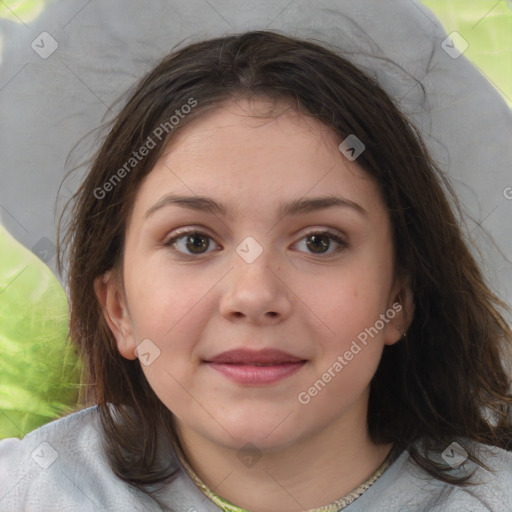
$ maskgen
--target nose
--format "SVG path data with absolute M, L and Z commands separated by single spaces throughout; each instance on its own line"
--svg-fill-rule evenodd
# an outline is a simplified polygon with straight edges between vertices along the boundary
M 220 311 L 223 316 L 231 321 L 248 322 L 255 324 L 275 324 L 281 322 L 290 315 L 292 308 L 290 297 L 293 293 L 287 284 L 285 278 L 275 257 L 270 254 L 270 250 L 264 250 L 260 256 L 250 264 L 237 254 L 234 255 L 234 269 L 226 276 L 225 289 L 220 302 Z

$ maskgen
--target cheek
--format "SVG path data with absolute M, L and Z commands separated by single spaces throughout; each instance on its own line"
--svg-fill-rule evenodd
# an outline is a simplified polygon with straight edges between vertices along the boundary
M 155 261 L 131 267 L 138 269 L 126 281 L 126 291 L 130 300 L 129 304 L 131 317 L 134 330 L 138 339 L 150 338 L 161 344 L 163 348 L 171 344 L 173 339 L 191 336 L 202 327 L 201 322 L 206 322 L 208 316 L 204 313 L 208 305 L 205 299 L 218 280 L 218 276 L 213 276 L 203 272 L 198 275 L 198 268 L 193 266 L 188 267 L 171 265 L 162 257 L 163 261 Z
M 180 418 L 182 411 L 188 411 L 191 404 L 191 397 L 198 395 L 196 373 L 199 362 L 197 356 L 197 348 L 212 312 L 212 305 L 206 300 L 202 289 L 196 289 L 195 293 L 183 294 L 168 294 L 165 290 L 154 294 L 150 300 L 155 302 L 153 309 L 146 301 L 146 308 L 143 302 L 134 322 L 139 339 L 150 339 L 154 345 L 150 345 L 157 355 L 149 365 L 144 365 L 141 358 L 142 369 L 151 387 L 161 401 L 175 414 Z
M 300 404 L 307 405 L 301 415 L 329 414 L 334 418 L 341 411 L 345 410 L 360 397 L 369 384 L 378 367 L 384 345 L 385 325 L 379 316 L 386 313 L 385 300 L 375 290 L 376 285 L 370 280 L 366 281 L 362 276 L 358 279 L 354 275 L 329 288 L 330 300 L 317 300 L 319 316 L 322 320 L 316 328 L 316 338 L 317 352 L 307 380 L 303 385 L 299 399 Z
M 348 343 L 362 331 L 372 326 L 387 309 L 391 282 L 391 274 L 390 265 L 386 263 L 366 262 L 362 256 L 344 266 L 341 266 L 332 273 L 313 280 L 302 280 L 302 286 L 297 288 L 297 294 L 310 312 L 308 316 L 317 324 L 316 331 L 323 334 L 325 339 L 336 340 L 337 345 L 342 346 Z

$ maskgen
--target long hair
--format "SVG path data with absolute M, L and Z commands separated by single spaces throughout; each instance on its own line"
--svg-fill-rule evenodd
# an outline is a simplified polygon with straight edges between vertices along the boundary
M 319 44 L 267 31 L 256 31 L 189 44 L 166 57 L 137 84 L 106 136 L 83 182 L 63 212 L 72 214 L 58 239 L 58 270 L 68 266 L 71 310 L 70 337 L 78 347 L 86 366 L 85 381 L 99 410 L 111 464 L 115 474 L 139 488 L 172 479 L 177 467 L 161 466 L 158 455 L 162 436 L 179 447 L 171 412 L 159 400 L 146 380 L 138 360 L 127 360 L 119 354 L 114 337 L 107 326 L 93 288 L 94 279 L 121 264 L 127 222 L 140 182 L 151 170 L 171 139 L 193 120 L 237 97 L 261 97 L 290 103 L 301 113 L 321 121 L 342 139 L 353 133 L 367 146 L 356 162 L 376 180 L 382 192 L 392 227 L 396 273 L 409 277 L 416 308 L 406 339 L 386 348 L 371 384 L 367 422 L 372 440 L 409 450 L 414 461 L 437 479 L 463 485 L 467 478 L 450 476 L 444 467 L 425 456 L 418 443 L 447 447 L 456 438 L 505 448 L 512 437 L 510 379 L 505 363 L 510 360 L 512 333 L 504 317 L 506 306 L 487 286 L 461 228 L 460 209 L 447 177 L 436 167 L 417 131 L 377 83 L 343 57 Z M 150 138 L 153 148 L 143 157 L 138 151 Z M 467 446 L 471 459 L 484 465 Z

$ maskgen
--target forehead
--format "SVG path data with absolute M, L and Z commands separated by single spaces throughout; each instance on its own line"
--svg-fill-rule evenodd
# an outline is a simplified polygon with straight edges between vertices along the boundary
M 134 213 L 139 216 L 165 193 L 174 192 L 182 194 L 214 197 L 235 204 L 237 208 L 246 207 L 256 214 L 264 207 L 276 205 L 277 198 L 285 202 L 309 195 L 321 195 L 339 193 L 356 201 L 379 207 L 380 199 L 376 183 L 357 163 L 348 161 L 337 148 L 341 137 L 321 122 L 297 111 L 286 103 L 275 103 L 265 99 L 249 100 L 243 99 L 228 102 L 194 120 L 177 132 L 158 162 L 142 183 L 137 196 Z
M 339 135 L 323 123 L 306 114 L 300 113 L 290 101 L 275 101 L 260 96 L 260 98 L 242 98 L 228 101 L 205 113 L 188 124 L 173 137 L 164 151 L 164 155 L 172 154 L 200 159 L 203 154 L 195 149 L 215 149 L 228 148 L 233 149 L 241 143 L 248 149 L 259 149 L 266 147 L 268 151 L 276 149 L 285 150 L 293 148 L 297 151 L 298 141 L 310 151 L 322 147 L 326 152 L 337 153 Z M 223 155 L 227 158 L 234 152 Z

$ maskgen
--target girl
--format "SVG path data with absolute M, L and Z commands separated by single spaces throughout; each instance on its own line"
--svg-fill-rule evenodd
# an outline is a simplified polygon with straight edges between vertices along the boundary
M 6 510 L 47 510 L 302 511 L 512 511 L 511 401 L 509 368 L 512 334 L 500 310 L 506 306 L 487 288 L 449 204 L 451 185 L 432 162 L 417 132 L 377 84 L 342 57 L 318 45 L 264 30 L 192 44 L 168 56 L 141 81 L 116 119 L 74 200 L 71 219 L 60 245 L 60 269 L 69 264 L 71 315 L 70 334 L 87 365 L 86 382 L 95 405 L 34 431 L 24 439 L 0 442 L 1 509 Z

